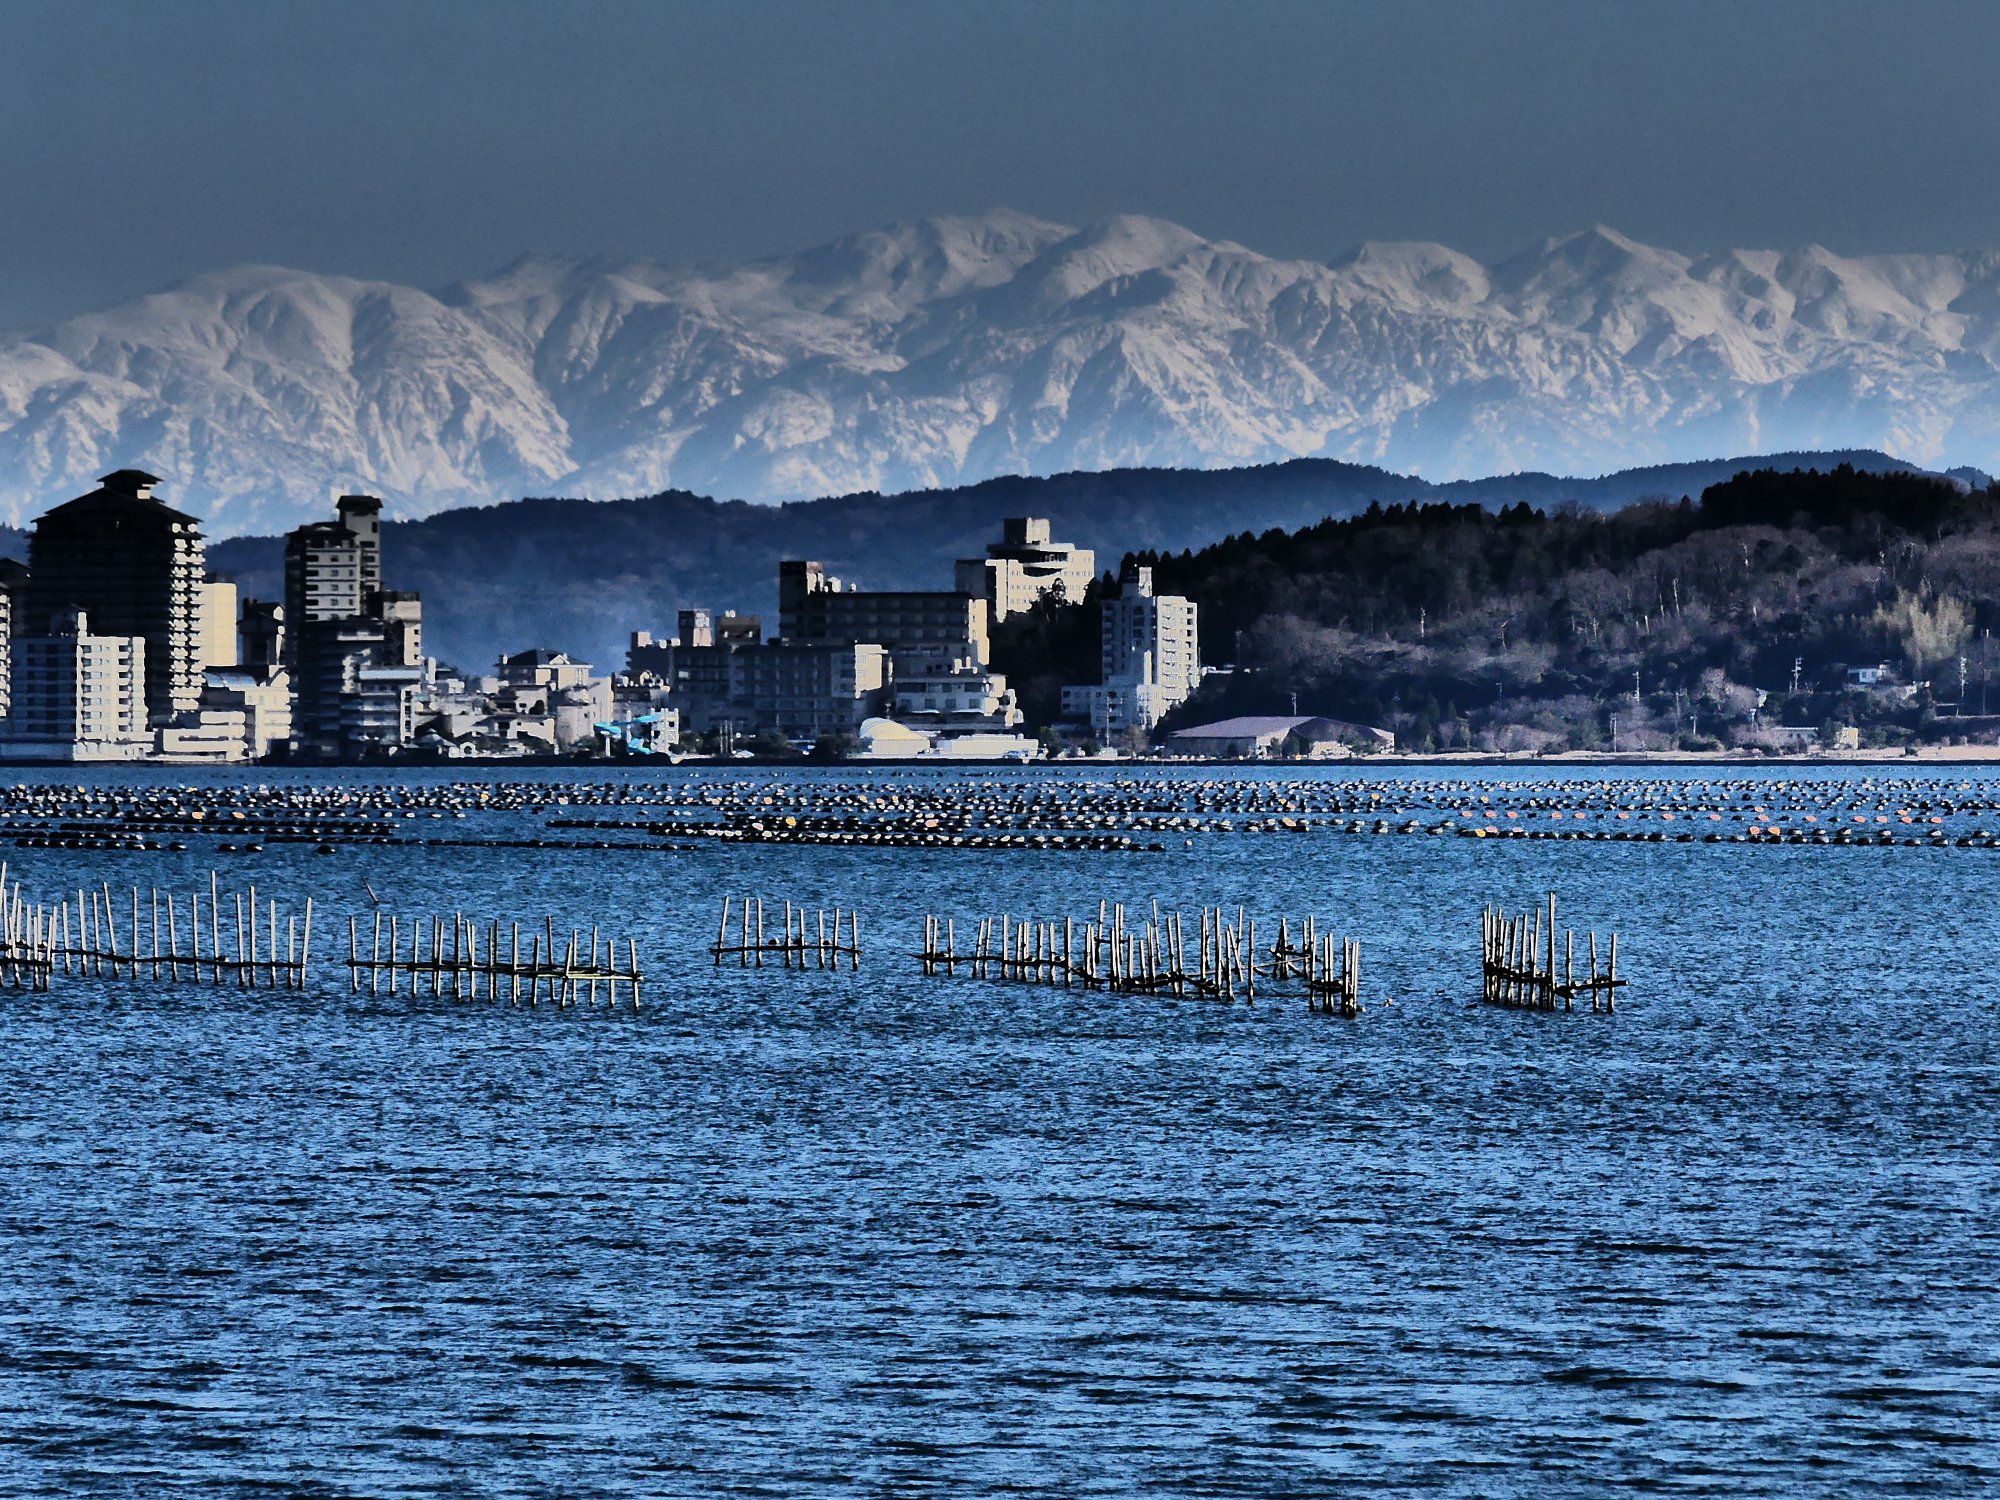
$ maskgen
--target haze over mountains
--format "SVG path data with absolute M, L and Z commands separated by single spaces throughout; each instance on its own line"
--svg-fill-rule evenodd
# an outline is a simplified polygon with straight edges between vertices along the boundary
M 0 520 L 22 521 L 111 467 L 144 466 L 216 536 L 276 531 L 323 513 L 332 492 L 370 489 L 405 517 L 536 493 L 609 499 L 675 489 L 762 501 L 960 485 L 999 475 L 1150 465 L 1207 468 L 1318 455 L 1448 479 L 1533 470 L 1588 474 L 1723 454 L 1872 446 L 1929 466 L 2000 464 L 2000 252 L 1843 258 L 1818 247 L 1687 257 L 1598 228 L 1549 242 L 1494 267 L 1433 244 L 1367 244 L 1332 264 L 1278 260 L 1153 219 L 1120 217 L 1080 230 L 1000 211 L 891 227 L 763 262 L 697 269 L 539 257 L 436 292 L 270 267 L 239 267 L 48 328 L 0 335 Z

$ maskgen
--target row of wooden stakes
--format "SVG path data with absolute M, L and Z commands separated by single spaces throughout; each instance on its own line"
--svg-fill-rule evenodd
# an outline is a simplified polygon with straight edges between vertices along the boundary
M 313 960 L 315 903 L 308 896 L 301 914 L 290 914 L 252 887 L 227 894 L 211 871 L 208 892 L 131 888 L 128 906 L 105 883 L 57 903 L 30 903 L 0 862 L 0 985 L 48 991 L 56 975 L 229 986 L 247 989 L 304 989 Z M 643 977 L 633 939 L 604 941 L 594 926 L 586 950 L 580 928 L 560 943 L 551 920 L 523 946 L 520 922 L 512 923 L 505 941 L 498 922 L 480 924 L 462 915 L 403 922 L 377 910 L 368 953 L 362 953 L 358 919 L 350 917 L 349 983 L 358 992 L 365 974 L 371 993 L 379 993 L 386 976 L 392 994 L 401 992 L 405 977 L 412 996 L 427 984 L 429 994 L 537 1004 L 544 995 L 557 1005 L 618 1003 L 621 991 L 638 1008 Z
M 1254 1003 L 1260 980 L 1268 987 L 1298 980 L 1311 1008 L 1351 1016 L 1359 1014 L 1360 942 L 1319 930 L 1311 917 L 1300 924 L 1298 942 L 1293 941 L 1291 920 L 1282 918 L 1269 954 L 1258 952 L 1256 920 L 1241 908 L 1203 907 L 1191 934 L 1182 912 L 1161 913 L 1156 902 L 1149 917 L 1132 924 L 1122 903 L 1100 902 L 1096 920 L 1031 921 L 1004 915 L 979 919 L 967 951 L 959 951 L 955 918 L 926 915 L 919 957 L 926 975 L 957 975 L 962 967 L 971 977 L 1233 1001 L 1239 996 Z
M 282 912 L 275 902 L 260 902 L 255 886 L 230 896 L 228 905 L 213 872 L 205 911 L 201 893 L 130 889 L 129 913 L 107 882 L 57 903 L 28 903 L 18 883 L 7 884 L 7 867 L 0 863 L 0 890 L 6 893 L 0 914 L 0 984 L 48 990 L 58 969 L 64 974 L 257 988 L 303 988 L 311 956 L 314 905 L 309 896 L 301 916 Z
M 1131 921 L 1123 904 L 1099 902 L 1095 921 L 982 918 L 961 953 L 953 917 L 925 916 L 920 959 L 926 976 L 952 975 L 1229 1001 L 1297 983 L 1312 1010 L 1359 1015 L 1360 942 L 1320 929 L 1314 918 L 1280 920 L 1269 949 L 1259 950 L 1256 920 L 1242 908 L 1204 907 L 1192 929 L 1179 911 Z M 304 988 L 312 957 L 314 902 L 308 897 L 301 915 L 288 914 L 256 891 L 224 893 L 212 871 L 205 909 L 201 893 L 131 889 L 127 908 L 105 883 L 57 903 L 30 903 L 0 862 L 0 986 L 47 990 L 56 973 L 256 988 Z M 365 954 L 359 919 L 350 916 L 349 987 L 415 994 L 531 1004 L 618 1004 L 621 989 L 636 1010 L 643 982 L 636 941 L 573 929 L 564 940 L 548 919 L 523 942 L 523 923 L 480 922 L 461 914 L 404 920 L 376 909 Z M 1579 973 L 1576 933 L 1557 931 L 1555 899 L 1516 918 L 1489 906 L 1482 912 L 1482 999 L 1490 1005 L 1568 1011 L 1583 997 L 1592 1011 L 1613 1012 L 1619 988 L 1617 933 L 1611 934 L 1602 968 L 1597 934 L 1587 933 L 1585 967 Z M 724 897 L 713 963 L 735 956 L 744 966 L 860 968 L 859 914 L 840 907 L 829 913 L 784 901 L 781 931 L 767 931 L 764 899 Z
M 643 977 L 635 939 L 604 938 L 601 927 L 592 925 L 586 950 L 581 928 L 573 929 L 564 941 L 548 918 L 540 931 L 530 930 L 524 952 L 521 922 L 478 921 L 460 913 L 403 920 L 376 910 L 365 956 L 357 918 L 350 917 L 349 987 L 358 993 L 365 975 L 371 994 L 379 994 L 386 976 L 390 994 L 400 994 L 407 978 L 409 994 L 450 995 L 453 999 L 538 1005 L 544 996 L 558 1007 L 598 1005 L 617 1006 L 622 985 L 632 1010 L 641 1005 Z
M 861 957 L 858 912 L 835 907 L 830 930 L 827 911 L 783 901 L 782 933 L 766 931 L 764 898 L 745 896 L 737 913 L 738 931 L 734 942 L 731 938 L 732 897 L 724 896 L 717 939 L 710 949 L 714 964 L 719 967 L 727 957 L 737 957 L 740 966 L 762 967 L 767 959 L 788 968 L 838 968 L 845 958 L 851 971 L 859 968 Z M 846 938 L 842 936 L 843 919 L 846 925 Z
M 43 905 L 28 903 L 18 882 L 9 882 L 6 863 L 0 863 L 0 983 L 10 988 L 49 990 L 54 967 L 54 927 Z
M 1600 972 L 1598 939 L 1594 930 L 1588 934 L 1586 971 L 1578 975 L 1575 931 L 1562 933 L 1559 962 L 1556 896 L 1551 892 L 1544 907 L 1512 918 L 1491 905 L 1482 911 L 1482 1000 L 1491 1005 L 1540 1010 L 1572 1010 L 1577 997 L 1587 997 L 1591 1012 L 1613 1013 L 1618 989 L 1629 983 L 1618 977 L 1618 934 L 1610 933 L 1606 966 Z

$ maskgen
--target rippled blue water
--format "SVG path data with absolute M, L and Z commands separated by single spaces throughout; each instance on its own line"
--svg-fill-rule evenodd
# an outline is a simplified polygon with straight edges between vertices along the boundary
M 2000 980 L 2000 851 L 1511 842 L 1213 834 L 1156 855 L 753 847 L 668 852 L 283 849 L 224 865 L 225 877 L 338 913 L 368 909 L 363 881 L 393 907 L 622 923 L 651 974 L 639 1015 L 355 995 L 332 973 L 305 995 L 144 989 L 72 978 L 50 994 L 0 993 L 0 1489 L 7 1493 L 405 1495 L 1343 1494 L 1357 1490 L 1535 1496 L 1631 1485 L 1680 1493 L 1973 1492 L 2000 1482 Z M 1060 916 L 1103 898 L 1314 914 L 1363 939 L 1367 1014 L 1345 1023 L 1286 1001 L 1231 1007 L 921 977 L 911 958 L 920 911 Z M 1616 1018 L 1505 1012 L 1474 1005 L 1479 905 L 1554 889 L 1575 921 L 1619 930 L 1633 987 Z M 723 890 L 861 908 L 870 955 L 859 975 L 713 969 L 703 953 Z M 15 852 L 32 896 L 99 875 L 115 885 L 205 882 L 211 849 L 177 854 Z

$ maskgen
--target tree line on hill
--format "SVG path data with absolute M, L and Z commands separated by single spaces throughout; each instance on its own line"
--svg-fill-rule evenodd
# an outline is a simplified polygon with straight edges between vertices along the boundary
M 1299 712 L 1384 725 L 1408 751 L 1792 747 L 1786 728 L 1858 727 L 1871 742 L 1991 734 L 1987 640 L 2000 612 L 2000 486 L 1974 490 L 1920 473 L 1868 473 L 1843 463 L 1828 470 L 1751 470 L 1707 487 L 1698 500 L 1640 502 L 1608 514 L 1571 506 L 1390 503 L 1297 530 L 1242 533 L 1196 551 L 1136 553 L 1163 593 L 1185 594 L 1200 604 L 1203 661 L 1217 670 L 1161 730 L 1239 714 Z M 1046 606 L 998 630 L 995 662 L 1014 676 L 1032 720 L 1050 715 L 1050 687 L 1095 675 L 1096 610 L 1088 604 Z
M 995 479 L 959 488 L 895 495 L 857 494 L 769 507 L 673 491 L 631 500 L 532 499 L 386 523 L 382 563 L 388 586 L 423 594 L 426 640 L 436 654 L 470 672 L 488 670 L 498 654 L 545 645 L 608 669 L 621 664 L 629 631 L 671 632 L 677 609 L 694 606 L 768 614 L 775 602 L 777 567 L 782 558 L 816 558 L 838 576 L 873 589 L 949 589 L 955 558 L 979 556 L 1007 516 L 1047 516 L 1058 538 L 1095 550 L 1106 567 L 1125 551 L 1204 546 L 1236 531 L 1307 528 L 1325 518 L 1359 516 L 1371 504 L 1449 501 L 1499 507 L 1525 501 L 1548 509 L 1567 502 L 1609 511 L 1647 495 L 1679 495 L 1749 467 L 1750 460 L 1724 460 L 1636 469 L 1591 479 L 1522 474 L 1438 484 L 1377 468 L 1322 459 L 1302 459 L 1280 464 L 1216 470 L 1139 469 Z M 208 564 L 251 597 L 282 598 L 282 538 L 237 536 L 211 545 Z M 1881 453 L 1857 452 L 1799 459 L 1825 468 L 1845 457 L 1864 470 L 1909 470 L 1909 465 Z

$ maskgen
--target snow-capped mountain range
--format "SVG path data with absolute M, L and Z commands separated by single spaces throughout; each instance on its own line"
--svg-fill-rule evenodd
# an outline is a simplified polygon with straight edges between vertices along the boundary
M 215 535 L 274 531 L 325 513 L 330 495 L 353 488 L 383 494 L 401 516 L 532 494 L 614 498 L 676 488 L 761 501 L 954 485 L 1000 474 L 1147 466 L 1213 467 L 1314 455 L 1382 465 L 1440 480 L 1534 469 L 1580 474 L 1723 454 L 1869 446 L 1924 464 L 2000 466 L 2000 252 L 1843 258 L 1819 247 L 1687 257 L 1595 227 L 1491 267 L 1434 243 L 1370 243 L 1331 263 L 1277 259 L 1158 220 L 1122 216 L 1079 230 L 1002 210 L 874 230 L 781 258 L 707 269 L 541 257 L 437 291 L 264 266 L 242 266 L 49 327 L 0 335 L 0 520 L 21 522 L 113 467 L 145 467 Z

